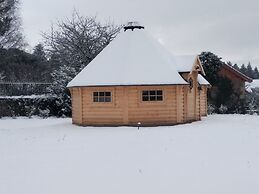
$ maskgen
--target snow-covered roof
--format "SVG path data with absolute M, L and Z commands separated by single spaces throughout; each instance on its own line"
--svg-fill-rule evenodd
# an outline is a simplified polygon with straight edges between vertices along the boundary
M 120 33 L 111 43 L 68 84 L 68 87 L 85 86 L 97 86 L 120 85 L 150 85 L 173 84 L 189 84 L 178 74 L 176 62 L 172 59 L 172 55 L 157 41 L 143 29 L 134 29 L 133 31 L 129 30 Z
M 246 83 L 246 89 L 248 92 L 252 92 L 252 89 L 256 89 L 257 87 L 259 90 L 259 79 L 253 79 L 253 80 L 251 83 L 247 82 Z
M 196 60 L 197 56 L 198 55 L 182 55 L 180 56 L 174 56 L 174 59 L 176 63 L 177 67 L 177 71 L 180 72 L 189 72 L 191 71 L 194 64 Z
M 201 63 L 198 55 L 182 55 L 178 56 L 174 56 L 174 59 L 177 66 L 177 71 L 180 72 L 189 72 L 193 70 L 195 64 L 199 64 L 200 66 L 200 70 L 199 70 L 204 76 L 205 74 L 205 73 Z
M 198 74 L 198 78 L 196 79 L 198 79 L 198 83 L 202 85 L 210 85 L 210 83 L 200 74 Z

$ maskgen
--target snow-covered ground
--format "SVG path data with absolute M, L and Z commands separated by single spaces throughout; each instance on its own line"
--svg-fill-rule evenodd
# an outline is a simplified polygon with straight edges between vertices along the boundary
M 174 194 L 259 194 L 259 117 L 246 115 L 212 115 L 198 122 L 182 125 L 167 127 L 141 128 L 139 131 L 133 127 L 101 128 L 73 126 L 70 119 L 0 119 L 0 194 Z
M 252 90 L 257 88 L 258 90 L 259 88 L 259 79 L 254 79 L 252 83 L 248 83 L 248 82 L 245 83 L 246 87 L 246 89 L 248 92 L 252 92 Z

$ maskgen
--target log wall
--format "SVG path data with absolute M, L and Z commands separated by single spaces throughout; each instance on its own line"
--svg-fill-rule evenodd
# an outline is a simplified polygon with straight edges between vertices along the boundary
M 182 86 L 126 86 L 104 87 L 91 87 L 71 88 L 73 112 L 73 123 L 86 126 L 97 125 L 103 126 L 108 125 L 135 125 L 139 122 L 143 125 L 168 125 L 186 122 L 184 108 L 186 107 L 184 94 L 187 89 L 188 85 Z M 142 90 L 163 90 L 163 101 L 142 101 Z M 112 102 L 93 102 L 93 91 L 112 91 Z
M 207 86 L 203 85 L 202 88 L 202 90 L 200 92 L 200 101 L 201 107 L 200 105 L 201 109 L 201 116 L 207 116 L 207 105 L 208 107 L 207 98 Z

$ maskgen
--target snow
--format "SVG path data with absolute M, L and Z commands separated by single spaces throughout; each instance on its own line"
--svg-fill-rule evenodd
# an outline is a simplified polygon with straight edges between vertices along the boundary
M 204 85 L 210 85 L 210 83 L 200 74 L 199 73 L 197 79 L 199 84 Z
M 119 85 L 149 85 L 172 84 L 188 84 L 179 74 L 176 69 L 176 65 L 172 59 L 172 55 L 150 35 L 144 29 L 135 29 L 134 31 L 128 30 L 119 34 L 102 52 L 69 83 L 67 87 L 82 86 L 96 86 Z
M 259 88 L 259 79 L 253 79 L 253 81 L 251 83 L 247 82 L 246 83 L 246 89 L 248 92 L 252 92 L 252 89 Z
M 259 130 L 258 126 L 259 116 L 241 115 L 212 115 L 200 121 L 188 124 L 166 127 L 141 128 L 138 131 L 136 127 L 107 127 L 103 128 L 91 127 L 79 127 L 71 124 L 71 119 L 12 119 L 8 118 L 0 120 L 0 193 L 7 194 L 64 194 L 79 193 L 108 194 L 170 194 L 174 193 L 181 194 L 242 194 L 246 193 L 253 194 L 258 194 L 259 188 Z
M 36 99 L 42 98 L 46 98 L 55 97 L 52 95 L 47 95 L 43 94 L 45 95 L 27 95 L 13 96 L 0 96 L 0 99 L 34 99 L 38 98 Z
M 176 63 L 178 73 L 179 72 L 189 72 L 191 71 L 194 64 L 198 55 L 181 55 L 177 56 L 174 56 L 174 59 Z

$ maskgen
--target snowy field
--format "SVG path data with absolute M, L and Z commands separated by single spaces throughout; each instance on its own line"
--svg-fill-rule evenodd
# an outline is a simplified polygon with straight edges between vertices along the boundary
M 131 127 L 104 128 L 80 127 L 71 125 L 71 119 L 0 119 L 0 194 L 259 194 L 259 116 L 239 115 L 214 115 L 195 123 L 168 127 L 141 128 L 138 132 L 137 128 Z

